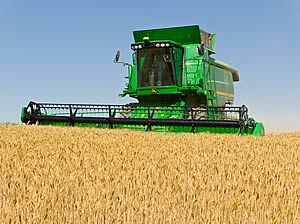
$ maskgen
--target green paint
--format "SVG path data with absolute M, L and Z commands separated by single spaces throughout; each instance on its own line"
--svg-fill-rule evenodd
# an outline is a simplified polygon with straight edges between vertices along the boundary
M 21 122 L 23 123 L 27 123 L 27 122 L 24 115 L 25 115 L 26 107 L 22 107 L 21 112 Z
M 257 136 L 264 136 L 265 134 L 265 132 L 263 124 L 259 122 L 257 122 L 256 125 L 255 129 L 253 130 L 252 135 Z
M 138 43 L 143 42 L 144 37 L 149 37 L 149 41 L 153 42 L 154 41 L 166 41 L 166 40 L 178 42 L 180 44 L 197 44 L 201 42 L 201 38 L 200 33 L 199 26 L 194 26 L 178 27 L 172 28 L 154 29 L 150 30 L 146 30 L 134 31 L 133 33 L 135 42 Z

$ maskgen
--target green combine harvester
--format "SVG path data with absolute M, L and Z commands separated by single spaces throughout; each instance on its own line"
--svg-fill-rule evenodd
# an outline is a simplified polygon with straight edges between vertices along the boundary
M 124 105 L 72 104 L 40 103 L 30 102 L 27 107 L 22 107 L 21 122 L 28 124 L 109 128 L 124 128 L 136 130 L 167 132 L 188 132 L 197 133 L 201 132 L 220 133 L 234 133 L 238 134 L 260 136 L 264 135 L 264 129 L 263 124 L 248 117 L 248 110 L 246 106 L 233 106 L 234 94 L 233 83 L 239 81 L 238 71 L 233 67 L 213 58 L 215 38 L 215 34 L 206 32 L 196 25 L 180 27 L 134 31 L 134 42 L 131 46 L 133 53 L 133 60 L 132 64 L 119 61 L 120 55 L 118 50 L 114 63 L 120 63 L 128 67 L 128 84 L 121 96 L 128 95 L 138 100 L 138 103 L 132 103 Z

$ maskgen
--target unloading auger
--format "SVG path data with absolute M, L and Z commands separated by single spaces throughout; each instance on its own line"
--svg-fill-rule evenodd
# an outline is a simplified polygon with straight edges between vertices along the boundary
M 128 95 L 139 102 L 122 105 L 76 104 L 63 104 L 30 102 L 27 106 L 22 108 L 21 117 L 22 122 L 28 124 L 93 127 L 106 128 L 124 128 L 136 130 L 171 132 L 186 132 L 235 133 L 258 136 L 264 135 L 264 125 L 248 117 L 248 108 L 244 106 L 233 106 L 234 94 L 233 83 L 239 81 L 239 75 L 237 69 L 213 58 L 215 38 L 215 34 L 206 32 L 196 26 L 180 27 L 134 31 L 134 42 L 131 46 L 133 60 L 132 64 L 120 62 L 120 51 L 117 52 L 114 62 L 124 64 L 128 69 L 128 82 L 121 96 Z

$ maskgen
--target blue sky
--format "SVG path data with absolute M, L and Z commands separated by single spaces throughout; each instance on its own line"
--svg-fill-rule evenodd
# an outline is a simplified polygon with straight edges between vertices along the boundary
M 126 61 L 131 61 L 130 44 L 132 40 L 132 30 L 198 24 L 206 30 L 217 33 L 215 57 L 239 69 L 241 81 L 235 85 L 236 104 L 244 104 L 249 107 L 251 116 L 264 122 L 268 132 L 300 131 L 300 43 L 300 0 L 260 0 L 244 1 L 240 0 L 214 1 L 204 1 L 194 0 L 182 2 L 170 1 L 105 1 L 87 0 L 83 1 L 71 0 L 0 0 L 0 122 L 19 122 L 19 115 L 22 106 L 26 106 L 30 100 L 46 102 L 83 103 L 129 103 L 129 98 L 118 98 L 124 87 L 126 71 L 124 67 L 111 63 L 116 51 L 121 50 L 121 58 Z

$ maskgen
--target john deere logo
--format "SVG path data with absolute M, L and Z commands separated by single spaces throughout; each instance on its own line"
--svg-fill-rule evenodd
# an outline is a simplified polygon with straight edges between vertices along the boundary
M 153 88 L 151 91 L 152 94 L 156 94 L 157 93 L 157 89 Z

